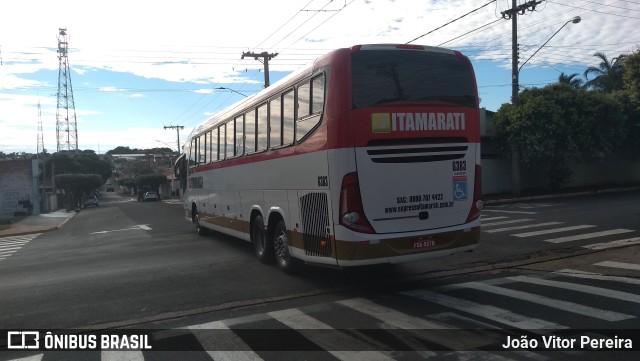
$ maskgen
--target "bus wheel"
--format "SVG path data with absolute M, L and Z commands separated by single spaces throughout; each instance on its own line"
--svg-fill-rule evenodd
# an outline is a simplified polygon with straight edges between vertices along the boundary
M 289 251 L 289 242 L 286 228 L 283 220 L 279 220 L 279 221 L 274 229 L 273 236 L 273 241 L 275 256 L 279 268 L 286 273 L 293 274 L 299 266 L 299 260 L 292 257 Z
M 195 212 L 194 217 L 194 221 L 198 235 L 203 236 L 207 235 L 208 233 L 208 229 L 204 227 L 200 224 L 200 218 L 198 212 L 197 214 L 197 210 L 194 209 Z
M 254 248 L 255 254 L 260 261 L 264 263 L 268 263 L 272 259 L 273 253 L 273 249 L 267 236 L 264 230 L 264 221 L 263 217 L 258 213 L 254 218 L 252 222 L 251 231 L 251 238 Z

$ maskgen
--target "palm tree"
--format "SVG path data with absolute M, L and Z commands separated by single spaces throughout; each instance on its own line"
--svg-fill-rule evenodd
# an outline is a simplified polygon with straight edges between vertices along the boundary
M 599 58 L 601 61 L 597 68 L 592 66 L 585 70 L 584 75 L 587 80 L 584 85 L 586 88 L 590 88 L 602 92 L 610 92 L 622 89 L 623 87 L 622 74 L 622 59 L 624 55 L 619 56 L 618 58 L 614 58 L 613 61 L 609 61 L 606 55 L 602 52 L 598 52 L 593 55 Z M 593 79 L 589 79 L 589 75 L 593 75 L 595 75 Z
M 579 74 L 575 73 L 568 75 L 567 75 L 563 72 L 559 75 L 558 83 L 562 84 L 566 84 L 576 89 L 580 89 L 583 87 L 584 83 L 585 82 L 581 79 L 575 77 L 579 76 Z

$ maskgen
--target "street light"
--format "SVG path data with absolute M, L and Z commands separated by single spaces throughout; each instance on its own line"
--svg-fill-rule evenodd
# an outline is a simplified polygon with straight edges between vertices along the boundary
M 516 48 L 517 38 L 514 34 L 514 54 L 512 68 L 512 103 L 514 107 L 517 107 L 519 102 L 519 75 L 520 71 L 525 64 L 557 34 L 568 24 L 571 23 L 578 24 L 581 20 L 580 16 L 576 16 L 564 24 L 543 44 L 516 70 L 517 63 Z M 512 176 L 512 191 L 514 196 L 519 196 L 521 192 L 520 161 L 520 152 L 518 146 L 515 144 L 511 144 L 511 154 Z
M 564 24 L 543 44 L 518 68 L 518 74 L 522 68 L 531 58 L 537 54 L 539 50 L 540 50 L 557 34 L 568 24 L 571 23 L 576 24 L 580 22 L 581 21 L 581 17 L 580 16 L 576 16 Z

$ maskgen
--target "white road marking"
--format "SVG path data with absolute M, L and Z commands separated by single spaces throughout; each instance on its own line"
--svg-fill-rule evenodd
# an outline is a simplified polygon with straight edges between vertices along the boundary
M 501 219 L 506 219 L 509 217 L 503 216 L 489 217 L 481 216 L 481 220 L 484 221 L 489 221 Z
M 603 310 L 571 302 L 551 298 L 531 293 L 505 288 L 499 287 L 483 282 L 469 282 L 438 287 L 438 289 L 447 290 L 464 289 L 468 288 L 491 293 L 522 300 L 529 302 L 534 303 L 568 312 L 574 313 L 607 321 L 620 321 L 635 318 L 635 316 L 612 311 Z
M 593 265 L 597 266 L 623 269 L 634 270 L 640 270 L 640 264 L 627 263 L 611 261 L 604 261 L 597 263 Z
M 554 225 L 562 224 L 564 222 L 548 222 L 544 223 L 541 223 L 533 224 L 518 226 L 499 228 L 495 229 L 485 230 L 485 232 L 492 233 L 493 233 L 516 230 L 535 228 L 547 226 Z
M 104 361 L 144 361 L 144 357 L 142 351 L 137 350 L 133 351 L 124 351 L 118 350 L 120 351 L 101 351 L 101 360 Z
M 533 221 L 533 219 L 515 219 L 517 220 L 497 221 L 499 222 L 487 223 L 482 223 L 482 226 L 485 227 L 492 226 L 509 224 L 520 223 L 524 222 Z
M 190 326 L 187 328 L 197 331 L 193 333 L 203 347 L 214 360 L 229 361 L 259 361 L 263 359 L 258 354 L 251 350 L 251 347 L 244 342 L 240 337 L 231 332 L 225 337 L 224 341 L 215 337 L 205 338 L 204 332 L 196 332 L 199 330 L 230 330 L 229 326 L 223 321 L 216 321 L 208 323 Z M 212 351 L 220 348 L 222 342 L 225 348 L 233 349 L 238 351 Z
M 152 230 L 148 225 L 136 225 L 128 228 L 122 229 L 103 231 L 93 232 L 88 234 L 104 234 L 114 232 L 137 230 L 139 229 L 147 231 Z
M 565 289 L 616 299 L 636 303 L 640 303 L 640 296 L 635 294 L 598 287 L 573 283 L 550 280 L 524 276 L 516 276 L 512 277 L 508 277 L 508 279 L 515 281 Z
M 486 318 L 495 322 L 520 329 L 526 329 L 530 330 L 537 329 L 543 330 L 548 329 L 554 330 L 561 329 L 567 329 L 568 327 L 559 324 L 517 314 L 505 309 L 490 305 L 480 304 L 475 302 L 457 298 L 440 293 L 424 290 L 414 290 L 410 291 L 400 292 L 401 294 L 439 304 L 454 309 Z
M 375 360 L 381 360 L 388 361 L 394 359 L 384 352 L 370 351 L 331 351 L 336 348 L 340 349 L 339 345 L 343 345 L 347 349 L 354 343 L 361 343 L 357 339 L 347 336 L 346 334 L 342 337 L 335 337 L 339 334 L 329 333 L 322 337 L 307 338 L 312 342 L 316 344 L 338 359 L 346 361 L 349 360 L 360 360 L 364 361 Z M 293 308 L 280 311 L 266 313 L 270 316 L 289 327 L 296 330 L 329 330 L 334 328 L 308 315 L 297 309 Z
M 483 209 L 482 212 L 492 212 L 501 213 L 520 214 L 536 214 L 539 212 L 527 211 L 519 211 L 501 210 L 487 209 Z
M 583 246 L 583 248 L 586 248 L 594 250 L 599 250 L 616 247 L 630 245 L 640 244 L 640 237 L 634 237 L 629 239 L 617 240 L 609 242 L 597 243 Z
M 563 269 L 553 272 L 553 273 L 564 276 L 579 278 L 600 280 L 607 281 L 612 281 L 631 284 L 640 285 L 640 279 L 626 277 L 614 276 L 603 275 L 598 273 L 594 273 L 577 270 L 569 269 Z
M 598 232 L 569 236 L 545 240 L 545 242 L 556 243 L 568 242 L 573 241 L 601 237 L 617 234 L 632 232 L 634 230 L 620 229 L 613 229 L 615 230 L 610 230 Z
M 335 302 L 337 303 L 373 317 L 384 322 L 388 325 L 394 328 L 405 329 L 450 329 L 451 327 L 438 322 L 433 322 L 417 318 L 406 314 L 377 304 L 369 300 L 361 298 L 355 298 Z
M 529 232 L 516 234 L 513 234 L 513 236 L 520 237 L 528 237 L 546 234 L 563 232 L 575 230 L 596 227 L 593 225 L 580 225 L 576 226 L 573 226 L 558 228 L 549 229 L 538 231 Z

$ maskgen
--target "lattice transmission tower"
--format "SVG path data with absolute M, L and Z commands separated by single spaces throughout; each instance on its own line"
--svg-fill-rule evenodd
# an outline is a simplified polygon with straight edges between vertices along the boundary
M 38 99 L 38 121 L 37 142 L 37 152 L 36 157 L 38 158 L 44 155 L 44 150 L 45 152 L 44 146 L 43 133 L 42 118 L 40 101 Z
M 66 29 L 59 28 L 58 39 L 58 48 L 59 70 L 57 100 L 56 123 L 57 151 L 65 150 L 72 151 L 78 151 L 77 123 L 75 109 L 68 57 L 68 48 L 67 33 Z

